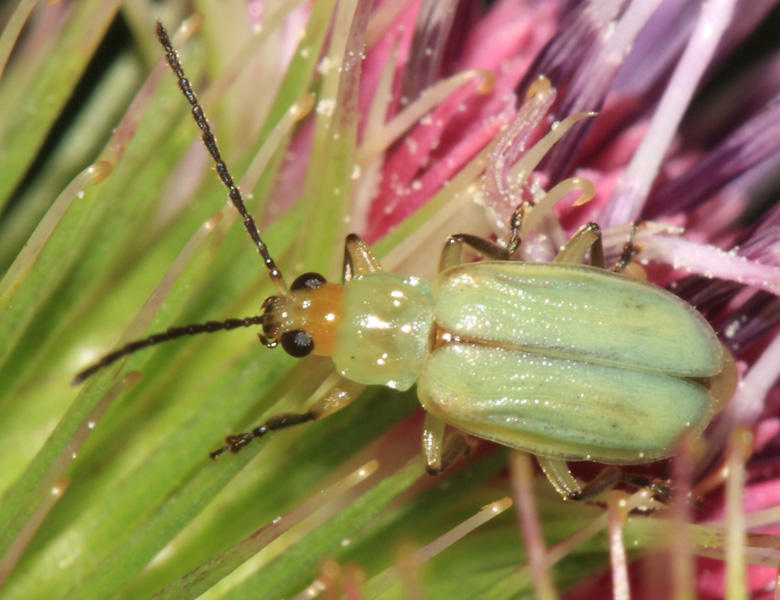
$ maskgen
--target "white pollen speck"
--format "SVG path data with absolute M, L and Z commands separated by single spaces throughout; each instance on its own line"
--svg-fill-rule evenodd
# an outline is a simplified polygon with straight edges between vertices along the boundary
M 325 56 L 320 62 L 317 67 L 317 71 L 322 75 L 326 75 L 334 66 L 333 62 L 329 57 Z
M 733 321 L 725 327 L 724 332 L 724 336 L 730 339 L 734 337 L 740 328 L 740 323 L 737 321 Z
M 332 116 L 335 108 L 335 99 L 320 99 L 317 104 L 315 109 L 317 113 L 327 116 Z

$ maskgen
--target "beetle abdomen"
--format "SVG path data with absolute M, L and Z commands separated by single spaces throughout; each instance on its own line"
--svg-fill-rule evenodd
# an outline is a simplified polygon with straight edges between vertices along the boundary
M 432 352 L 418 381 L 418 395 L 425 409 L 438 418 L 476 436 L 540 455 L 618 464 L 647 462 L 667 456 L 675 440 L 686 430 L 701 431 L 712 416 L 714 406 L 705 387 L 691 380 L 645 371 L 473 344 L 448 343 Z
M 723 367 L 722 349 L 711 327 L 694 308 L 659 287 L 588 266 L 542 263 L 494 262 L 485 261 L 460 266 L 441 273 L 434 282 L 435 318 L 438 326 L 451 334 L 499 348 L 529 351 L 594 363 L 620 366 L 684 377 L 707 377 L 719 373 Z

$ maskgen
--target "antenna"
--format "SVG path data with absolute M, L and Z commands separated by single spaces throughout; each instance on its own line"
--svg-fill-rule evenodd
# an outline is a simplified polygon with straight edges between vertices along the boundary
M 188 79 L 185 75 L 178 56 L 171 43 L 167 31 L 160 21 L 157 21 L 157 36 L 165 52 L 168 63 L 178 80 L 179 87 L 192 108 L 192 114 L 196 123 L 203 133 L 202 139 L 205 146 L 215 161 L 217 173 L 228 190 L 229 198 L 241 216 L 245 228 L 254 242 L 262 258 L 272 280 L 282 295 L 286 295 L 288 289 L 285 283 L 281 272 L 276 265 L 260 235 L 254 219 L 247 211 L 242 196 L 221 156 L 217 143 L 202 109 Z
M 264 316 L 252 316 L 244 318 L 234 318 L 223 321 L 211 321 L 203 323 L 195 323 L 179 327 L 171 327 L 164 332 L 153 334 L 143 339 L 133 341 L 120 348 L 105 355 L 96 362 L 76 374 L 71 385 L 78 385 L 96 372 L 108 366 L 123 357 L 143 348 L 186 336 L 244 327 L 249 327 L 253 325 L 262 325 Z
M 243 224 L 253 241 L 269 272 L 270 278 L 282 295 L 289 293 L 281 272 L 276 265 L 260 235 L 253 217 L 248 213 L 241 194 L 221 156 L 217 143 L 202 109 L 188 79 L 185 75 L 177 54 L 162 23 L 158 21 L 156 30 L 158 38 L 164 50 L 168 63 L 176 76 L 180 88 L 191 107 L 194 120 L 202 132 L 202 141 L 214 160 L 219 177 L 228 190 L 229 198 L 243 219 Z M 222 321 L 211 321 L 203 323 L 195 323 L 179 327 L 172 327 L 163 332 L 153 334 L 143 339 L 132 341 L 107 354 L 91 365 L 76 374 L 71 384 L 77 385 L 98 371 L 112 364 L 121 358 L 143 348 L 187 336 L 256 325 L 263 325 L 264 315 L 241 318 L 233 318 Z M 276 343 L 260 335 L 261 342 L 268 347 L 274 347 Z

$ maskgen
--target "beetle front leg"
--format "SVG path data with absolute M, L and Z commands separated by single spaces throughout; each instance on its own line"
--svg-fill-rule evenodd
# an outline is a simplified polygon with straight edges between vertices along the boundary
M 509 260 L 510 254 L 507 249 L 502 247 L 495 243 L 480 237 L 468 234 L 455 234 L 448 237 L 442 250 L 439 263 L 439 272 L 462 264 L 462 255 L 464 246 L 470 247 L 486 258 L 497 260 Z
M 311 407 L 308 411 L 301 413 L 284 413 L 272 416 L 259 426 L 247 432 L 230 435 L 225 438 L 226 445 L 211 452 L 210 457 L 215 460 L 222 454 L 228 451 L 236 453 L 253 440 L 261 437 L 270 432 L 307 422 L 321 419 L 347 406 L 360 394 L 364 386 L 338 376 L 338 383 L 332 384 L 332 378 L 326 379 L 320 388 L 327 390 Z
M 445 424 L 446 423 L 426 412 L 422 440 L 427 472 L 431 475 L 437 475 L 445 470 L 460 458 L 469 454 L 472 447 L 466 435 L 457 431 L 451 433 L 445 437 Z
M 352 279 L 353 276 L 382 271 L 382 267 L 365 242 L 357 234 L 349 234 L 345 240 L 343 270 L 343 281 L 346 282 Z

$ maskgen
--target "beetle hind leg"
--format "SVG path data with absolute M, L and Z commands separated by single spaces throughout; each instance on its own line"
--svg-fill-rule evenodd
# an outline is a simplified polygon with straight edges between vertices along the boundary
M 648 489 L 655 499 L 664 502 L 668 501 L 671 491 L 667 483 L 661 480 L 643 475 L 624 473 L 620 468 L 613 466 L 605 467 L 594 479 L 582 485 L 572 474 L 565 460 L 536 456 L 543 472 L 557 492 L 566 500 L 586 501 L 592 499 L 600 494 L 613 488 L 620 483 L 624 483 L 640 489 Z
M 445 423 L 426 412 L 423 434 L 423 451 L 428 475 L 436 475 L 444 471 L 459 459 L 466 456 L 471 452 L 472 444 L 467 436 L 459 431 L 455 431 L 445 436 Z
M 583 488 L 581 484 L 576 480 L 569 469 L 565 460 L 545 457 L 537 456 L 537 460 L 544 474 L 553 487 L 564 499 L 577 500 L 582 499 Z

